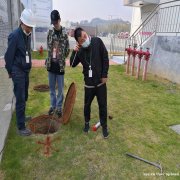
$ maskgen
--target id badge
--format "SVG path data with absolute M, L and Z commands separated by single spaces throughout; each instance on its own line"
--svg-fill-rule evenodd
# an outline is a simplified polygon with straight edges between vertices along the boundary
M 56 48 L 53 48 L 53 57 L 55 60 L 56 56 Z
M 89 73 L 89 77 L 92 77 L 92 70 L 90 68 Z
M 27 63 L 31 62 L 29 60 L 29 56 L 27 52 L 26 53 L 26 63 Z

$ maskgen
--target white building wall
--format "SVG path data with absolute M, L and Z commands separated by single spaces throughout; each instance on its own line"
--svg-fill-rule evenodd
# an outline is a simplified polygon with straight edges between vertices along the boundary
M 10 13 L 12 13 L 12 17 L 11 15 L 12 21 L 12 29 L 15 29 L 19 26 L 20 22 L 20 18 L 19 20 L 20 16 L 20 15 L 23 9 L 21 4 L 19 0 L 14 0 L 12 1 L 11 2 L 11 9 Z
M 155 36 L 151 38 L 151 40 L 147 43 L 148 47 L 150 47 L 150 50 L 152 54 L 149 63 L 148 68 L 148 72 L 149 72 L 158 76 L 169 80 L 175 83 L 176 83 L 180 84 L 180 58 L 179 60 L 180 54 L 179 45 L 180 41 L 180 37 L 172 36 Z
M 146 5 L 142 7 L 141 8 L 141 20 L 142 22 L 147 18 L 149 14 L 153 12 L 154 8 L 158 5 L 154 4 L 148 4 L 150 5 Z
M 179 27 L 180 22 L 180 0 L 178 1 L 173 2 L 169 3 L 171 1 L 169 0 L 161 0 L 159 8 L 161 9 L 158 13 L 158 23 L 157 30 L 155 36 L 151 36 L 151 38 L 143 45 L 143 49 L 144 49 L 149 46 L 151 54 L 151 58 L 148 67 L 148 72 L 152 73 L 176 83 L 180 84 L 180 47 L 179 49 L 180 41 L 180 25 Z M 134 8 L 133 13 L 131 34 L 135 31 L 144 20 L 153 10 L 156 6 L 156 5 L 149 4 L 139 8 Z M 167 4 L 162 4 L 162 3 L 166 3 Z M 171 8 L 166 8 L 166 7 L 170 7 Z
M 133 7 L 132 17 L 131 26 L 131 33 L 130 34 L 132 35 L 140 25 L 141 23 L 141 9 L 138 7 Z
M 147 4 L 149 5 L 145 5 L 141 7 L 133 7 L 132 17 L 131 28 L 131 36 L 134 33 L 141 24 L 148 16 L 153 10 L 156 6 L 155 4 Z
M 172 0 L 160 0 L 160 4 L 163 3 L 170 2 Z M 177 1 L 178 3 L 178 0 Z
M 162 3 L 170 2 L 172 0 L 160 0 L 160 4 L 161 4 L 163 5 L 160 5 L 161 9 L 163 7 L 168 7 L 174 5 L 180 5 L 180 1 L 178 0 L 177 1 L 165 4 L 162 4 Z
M 19 17 L 23 7 L 22 6 L 20 2 L 20 0 L 0 0 L 0 35 L 0 57 L 3 56 L 6 50 L 7 46 L 7 38 L 9 33 L 13 31 L 12 30 L 18 27 L 19 23 Z

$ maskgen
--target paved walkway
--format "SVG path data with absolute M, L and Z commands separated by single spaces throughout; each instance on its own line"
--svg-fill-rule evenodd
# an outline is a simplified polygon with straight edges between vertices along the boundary
M 3 154 L 1 153 L 4 147 L 5 141 L 9 127 L 12 115 L 12 113 L 14 109 L 13 103 L 12 103 L 14 99 L 13 96 L 13 87 L 12 80 L 8 78 L 7 72 L 6 72 L 5 68 L 0 68 L 0 75 L 1 79 L 0 84 L 0 162 Z
M 35 67 L 43 67 L 45 64 L 45 60 L 33 60 L 32 62 L 32 66 Z M 119 64 L 113 61 L 111 59 L 109 64 L 112 65 L 117 65 Z M 66 61 L 66 66 L 70 66 L 70 63 L 68 59 Z
M 32 66 L 35 67 L 41 67 L 45 66 L 45 60 L 32 60 Z M 0 67 L 4 67 L 5 65 L 5 64 L 4 60 L 0 59 Z M 112 65 L 117 65 L 119 64 L 113 61 L 111 59 L 109 64 Z M 66 66 L 70 66 L 69 60 L 66 60 Z

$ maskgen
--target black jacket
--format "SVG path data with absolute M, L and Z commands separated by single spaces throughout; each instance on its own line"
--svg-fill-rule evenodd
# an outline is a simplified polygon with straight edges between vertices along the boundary
M 107 78 L 109 66 L 109 62 L 108 53 L 104 44 L 101 39 L 97 37 L 92 37 L 91 40 L 90 46 L 87 48 L 80 48 L 80 50 L 76 53 L 74 50 L 72 53 L 70 59 L 70 65 L 73 67 L 77 66 L 80 62 L 83 66 L 83 71 L 85 84 L 88 85 L 95 86 L 101 83 L 101 78 Z M 91 63 L 92 75 L 92 77 L 89 77 L 89 66 Z

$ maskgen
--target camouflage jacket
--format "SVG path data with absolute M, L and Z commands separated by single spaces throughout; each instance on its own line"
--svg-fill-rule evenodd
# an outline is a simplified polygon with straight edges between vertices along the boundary
M 47 36 L 47 42 L 48 58 L 46 60 L 46 66 L 47 70 L 49 70 L 51 66 L 51 60 L 52 62 L 54 44 L 56 44 L 56 46 L 58 50 L 59 54 L 58 56 L 58 60 L 60 68 L 60 72 L 64 72 L 65 66 L 65 59 L 69 54 L 69 43 L 68 36 L 64 27 L 62 27 L 62 31 L 57 37 L 57 34 L 55 34 L 54 28 L 49 29 Z

